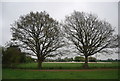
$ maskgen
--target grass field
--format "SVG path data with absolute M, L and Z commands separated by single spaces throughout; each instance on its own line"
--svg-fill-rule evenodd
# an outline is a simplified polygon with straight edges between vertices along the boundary
M 84 69 L 82 67 L 83 63 L 44 63 L 42 64 L 43 68 L 44 69 Z M 117 68 L 118 67 L 118 63 L 89 63 L 90 69 L 99 68 Z M 17 68 L 21 68 L 22 70 L 22 68 L 29 69 L 37 69 L 37 63 L 26 63 L 28 64 L 23 64 L 17 65 Z
M 19 70 L 7 69 L 3 69 L 3 79 L 118 79 L 118 71 L 117 69 L 109 70 L 105 70 L 89 71 L 37 71 L 23 70 Z
M 28 64 L 23 64 L 17 65 L 17 69 L 9 69 L 5 68 L 3 69 L 3 73 L 2 75 L 3 79 L 118 79 L 118 63 L 89 63 L 90 68 L 89 70 L 91 71 L 86 71 L 87 69 L 82 68 L 82 64 L 84 63 L 43 63 L 43 68 L 45 71 L 38 71 L 37 68 L 37 63 L 26 63 Z M 47 71 L 45 70 L 47 69 L 54 70 L 58 69 L 63 70 L 70 70 L 68 71 Z M 79 71 L 70 71 L 72 70 L 81 70 Z M 34 70 L 34 71 L 32 70 L 33 68 Z M 95 69 L 97 70 L 94 70 Z M 104 69 L 106 70 L 103 70 Z

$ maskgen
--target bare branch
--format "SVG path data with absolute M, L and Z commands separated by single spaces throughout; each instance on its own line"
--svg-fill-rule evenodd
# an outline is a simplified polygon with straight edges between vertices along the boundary
M 76 47 L 79 52 L 84 54 L 84 56 L 89 56 L 97 53 L 98 52 L 102 51 L 102 50 L 111 46 L 113 42 L 118 38 L 114 36 L 116 35 L 113 35 L 113 31 L 112 27 L 108 22 L 104 21 L 98 19 L 96 15 L 95 17 L 94 15 L 82 12 L 74 11 L 75 12 L 70 15 L 72 16 L 67 16 L 64 23 L 63 24 L 63 28 L 66 34 L 65 34 L 67 39 L 68 38 Z M 113 39 L 114 37 L 114 40 Z

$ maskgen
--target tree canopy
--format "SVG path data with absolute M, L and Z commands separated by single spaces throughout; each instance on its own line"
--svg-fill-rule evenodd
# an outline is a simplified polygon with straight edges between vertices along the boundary
M 99 19 L 98 17 L 92 14 L 82 12 L 74 11 L 70 16 L 66 16 L 63 26 L 65 33 L 65 34 L 67 38 L 68 39 L 75 45 L 77 50 L 78 50 L 80 54 L 82 53 L 85 57 L 85 63 L 86 63 L 85 67 L 88 67 L 87 63 L 88 61 L 88 56 L 90 56 L 96 54 L 96 53 L 101 51 L 112 46 L 115 41 L 117 40 L 117 36 L 113 34 L 114 31 L 110 23 L 107 22 Z
M 21 16 L 20 17 L 12 26 L 11 31 L 12 29 L 13 40 L 15 40 L 19 42 L 19 45 L 21 45 L 21 47 L 28 49 L 26 50 L 31 50 L 33 53 L 33 55 L 37 56 L 38 60 L 38 67 L 41 68 L 41 64 L 44 60 L 47 57 L 56 55 L 57 54 L 51 52 L 57 51 L 56 50 L 64 45 L 62 40 L 62 36 L 60 32 L 60 26 L 58 22 L 54 19 L 50 17 L 48 13 L 44 11 L 45 12 L 30 12 L 29 14 Z

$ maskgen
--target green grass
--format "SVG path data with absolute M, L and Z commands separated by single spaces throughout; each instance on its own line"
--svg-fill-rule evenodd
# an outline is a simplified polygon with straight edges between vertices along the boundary
M 110 70 L 99 70 L 99 69 L 96 71 L 65 71 L 67 72 L 61 71 L 36 71 L 26 70 L 18 69 L 20 70 L 14 69 L 3 69 L 3 79 L 117 79 L 118 77 L 118 70 L 116 69 L 115 68 L 119 67 L 118 66 L 118 63 L 89 63 L 90 69 L 101 68 L 114 68 L 114 69 Z M 43 63 L 43 69 L 83 69 L 82 67 L 83 63 Z M 37 69 L 37 63 L 28 63 L 26 64 L 21 64 L 17 65 L 17 68 L 30 69 Z
M 118 71 L 117 69 L 109 70 L 105 70 L 89 71 L 65 71 L 67 72 L 63 71 L 47 71 L 49 72 L 45 71 L 35 71 L 21 70 L 7 69 L 3 69 L 3 73 L 2 78 L 5 79 L 118 79 Z
M 42 64 L 43 68 L 44 69 L 84 69 L 82 67 L 83 63 L 44 63 Z M 118 67 L 118 63 L 89 63 L 90 68 L 92 69 L 93 67 L 93 69 L 96 68 L 117 68 Z M 37 69 L 37 63 L 26 63 L 28 64 L 23 64 L 17 65 L 17 68 L 21 68 L 22 70 L 22 68 L 27 69 Z

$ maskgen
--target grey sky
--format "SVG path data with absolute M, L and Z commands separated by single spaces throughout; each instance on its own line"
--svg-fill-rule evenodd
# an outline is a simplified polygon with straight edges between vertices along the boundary
M 5 45 L 6 42 L 10 40 L 11 36 L 10 29 L 10 24 L 14 23 L 14 21 L 18 19 L 21 16 L 19 15 L 24 15 L 30 12 L 31 11 L 45 11 L 49 13 L 51 17 L 52 17 L 58 20 L 59 21 L 64 20 L 64 18 L 66 15 L 70 15 L 70 12 L 71 14 L 74 10 L 81 11 L 91 13 L 98 15 L 99 18 L 103 20 L 105 20 L 112 24 L 112 25 L 115 29 L 117 34 L 118 28 L 118 3 L 116 2 L 3 2 L 2 5 L 2 20 L 1 19 L 0 21 L 2 21 L 2 25 L 1 27 L 0 25 L 0 30 L 2 30 L 2 35 L 0 32 L 0 37 L 3 37 L 1 38 L 0 39 L 1 41 L 2 39 L 2 43 L 0 40 L 0 45 Z M 1 7 L 0 5 L 0 9 L 1 11 Z M 1 14 L 0 16 L 1 18 Z
M 10 29 L 10 24 L 14 23 L 14 21 L 18 19 L 20 15 L 24 15 L 30 12 L 31 11 L 44 11 L 44 10 L 48 12 L 50 15 L 51 16 L 56 19 L 60 21 L 64 19 L 65 15 L 68 15 L 74 11 L 74 10 L 86 12 L 90 13 L 97 14 L 100 19 L 103 19 L 107 21 L 112 24 L 113 27 L 116 27 L 116 31 L 117 31 L 118 23 L 117 19 L 118 17 L 118 9 L 117 2 L 95 2 L 83 3 L 77 2 L 79 3 L 71 2 L 73 3 L 67 2 L 38 2 L 39 3 L 35 2 L 34 3 L 32 2 L 4 2 L 2 5 L 2 14 L 3 14 L 2 16 L 3 20 L 2 18 L 3 23 L 2 30 L 3 34 L 2 43 L 0 41 L 0 45 L 5 45 L 6 42 L 10 40 L 11 36 Z

